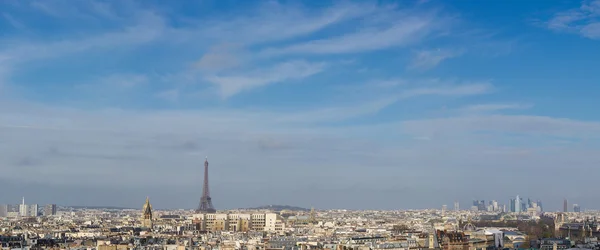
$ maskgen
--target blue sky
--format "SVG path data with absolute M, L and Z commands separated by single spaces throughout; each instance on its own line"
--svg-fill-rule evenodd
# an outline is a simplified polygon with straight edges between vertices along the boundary
M 505 204 L 514 195 L 542 200 L 548 209 L 560 209 L 564 197 L 587 208 L 599 207 L 592 190 L 598 178 L 600 117 L 595 107 L 599 107 L 600 1 L 477 1 L 81 1 L 52 0 L 46 1 L 3 1 L 0 5 L 0 144 L 1 187 L 16 191 L 2 197 L 0 202 L 17 202 L 24 194 L 32 202 L 83 205 L 141 206 L 148 195 L 156 208 L 195 208 L 200 196 L 203 156 L 210 156 L 212 198 L 217 208 L 246 207 L 267 204 L 286 204 L 320 208 L 385 209 L 440 207 L 458 200 L 466 206 L 473 199 L 496 199 Z

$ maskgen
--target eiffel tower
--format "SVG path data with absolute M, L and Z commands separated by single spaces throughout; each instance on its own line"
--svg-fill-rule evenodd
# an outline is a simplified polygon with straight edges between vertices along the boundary
M 204 164 L 204 179 L 202 197 L 201 197 L 198 209 L 196 211 L 199 213 L 215 213 L 216 211 L 213 206 L 209 191 L 208 172 L 208 164 L 207 157 Z

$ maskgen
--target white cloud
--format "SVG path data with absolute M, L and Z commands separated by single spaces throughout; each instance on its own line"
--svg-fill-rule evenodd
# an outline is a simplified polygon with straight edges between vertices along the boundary
M 510 109 L 526 109 L 532 107 L 532 105 L 520 104 L 481 104 L 477 105 L 472 105 L 462 108 L 463 111 L 468 112 L 487 112 L 500 111 Z
M 234 44 L 220 44 L 222 45 L 215 46 L 209 49 L 200 59 L 195 66 L 202 70 L 209 71 L 219 71 L 234 68 L 241 65 L 243 61 L 242 57 L 242 53 L 240 48 Z
M 424 50 L 418 51 L 409 66 L 410 69 L 418 69 L 425 70 L 430 69 L 435 67 L 445 60 L 459 56 L 463 54 L 463 50 L 434 49 L 436 50 Z
M 322 11 L 314 12 L 308 11 L 297 5 L 282 5 L 276 2 L 270 2 L 260 6 L 249 15 L 240 15 L 237 13 L 233 16 L 223 15 L 219 18 L 201 24 L 206 29 L 202 32 L 209 38 L 224 42 L 242 42 L 248 44 L 252 44 L 279 41 L 310 34 L 344 21 L 346 21 L 366 16 L 376 12 L 381 11 L 383 7 L 374 5 L 339 3 L 334 5 Z
M 24 24 L 16 19 L 11 15 L 8 13 L 1 13 L 5 20 L 15 28 L 19 30 L 25 30 L 28 28 Z
M 394 47 L 402 47 L 418 41 L 432 32 L 434 24 L 430 17 L 426 16 L 416 17 L 408 17 L 394 23 L 391 26 L 383 28 L 375 27 L 368 29 L 360 30 L 354 33 L 347 34 L 336 37 L 316 40 L 281 48 L 268 49 L 262 52 L 265 55 L 300 54 L 308 53 L 309 54 L 331 54 L 354 53 L 379 50 Z
M 594 22 L 596 23 L 591 23 L 583 27 L 581 30 L 582 35 L 588 38 L 593 39 L 600 39 L 600 22 Z
M 129 6 L 128 11 L 135 12 L 134 10 L 133 1 L 129 1 L 115 2 L 111 4 L 95 0 L 74 2 L 62 0 L 52 0 L 48 1 L 31 1 L 28 6 L 52 18 L 70 20 L 68 19 L 91 20 L 97 19 L 110 20 L 119 19 L 121 18 L 117 13 L 113 7 L 113 5 L 120 6 Z
M 179 89 L 171 89 L 159 93 L 158 92 L 157 97 L 171 102 L 175 102 L 179 100 L 180 96 L 180 92 Z
M 509 133 L 518 133 L 531 136 L 533 135 L 550 136 L 561 136 L 575 138 L 597 137 L 600 127 L 600 123 L 596 122 L 586 122 L 574 120 L 540 116 L 514 115 L 476 115 L 474 116 L 443 118 L 418 120 L 402 122 L 402 125 L 407 131 L 419 134 L 442 134 L 459 136 L 462 134 L 477 133 L 483 131 Z
M 376 114 L 381 110 L 397 102 L 399 98 L 380 98 L 379 100 L 367 102 L 346 106 L 321 108 L 321 109 L 303 112 L 297 112 L 275 118 L 275 121 L 290 123 L 288 122 L 297 123 L 310 124 L 314 123 L 342 121 L 353 118 L 362 117 L 362 116 Z
M 420 39 L 430 33 L 439 22 L 434 13 L 423 13 L 413 10 L 381 5 L 369 4 L 337 3 L 321 11 L 304 9 L 300 6 L 269 3 L 252 10 L 250 14 L 224 15 L 198 20 L 188 20 L 187 25 L 178 28 L 170 27 L 156 11 L 140 8 L 134 8 L 128 4 L 107 5 L 101 2 L 93 2 L 71 6 L 65 0 L 51 4 L 40 1 L 32 3 L 33 7 L 50 15 L 77 20 L 83 18 L 92 18 L 118 22 L 124 29 L 116 31 L 107 31 L 82 37 L 73 37 L 63 40 L 35 43 L 29 42 L 15 42 L 13 47 L 0 48 L 0 55 L 6 55 L 11 65 L 36 60 L 48 60 L 72 54 L 117 48 L 136 47 L 141 45 L 162 42 L 189 46 L 192 51 L 207 51 L 194 66 L 202 71 L 201 73 L 182 66 L 181 72 L 172 72 L 158 78 L 175 78 L 186 83 L 203 83 L 207 81 L 216 84 L 222 97 L 230 97 L 242 91 L 274 83 L 299 79 L 321 72 L 326 64 L 318 63 L 308 63 L 298 57 L 284 58 L 286 63 L 274 64 L 263 58 L 258 58 L 248 46 L 259 44 L 272 46 L 273 42 L 287 41 L 292 38 L 300 38 L 344 22 L 359 21 L 365 26 L 357 32 L 342 34 L 333 38 L 327 38 L 306 43 L 290 42 L 286 51 L 325 53 L 350 53 L 388 48 L 410 43 Z M 263 65 L 263 69 L 250 70 L 247 64 L 250 60 L 255 64 Z M 130 13 L 132 17 L 125 18 L 121 13 Z M 116 7 L 122 7 L 125 9 L 117 13 Z M 208 47 L 212 42 L 218 46 Z M 234 68 L 236 72 L 227 72 Z M 390 25 L 390 19 L 395 21 Z
M 101 79 L 99 83 L 105 86 L 113 86 L 121 88 L 129 88 L 138 87 L 148 82 L 148 78 L 146 75 L 134 74 L 116 74 L 114 75 L 110 75 Z
M 0 55 L 4 55 L 9 58 L 11 63 L 15 63 L 33 60 L 46 59 L 67 55 L 73 53 L 78 53 L 88 51 L 94 49 L 102 49 L 144 44 L 155 40 L 162 37 L 164 30 L 163 18 L 152 13 L 145 13 L 139 17 L 134 25 L 125 27 L 122 31 L 109 32 L 78 39 L 39 43 L 35 43 L 27 42 L 23 43 L 7 44 L 12 47 L 5 47 L 3 51 L 0 51 Z
M 315 63 L 304 61 L 287 61 L 276 65 L 271 68 L 251 71 L 244 74 L 218 75 L 205 77 L 208 81 L 219 86 L 222 97 L 227 98 L 246 90 L 280 82 L 296 80 L 302 79 L 318 73 L 324 70 L 327 64 L 321 62 Z
M 486 82 L 480 83 L 470 83 L 455 85 L 443 85 L 432 87 L 426 87 L 410 89 L 403 91 L 400 95 L 401 98 L 408 98 L 412 97 L 429 95 L 450 96 L 458 96 L 475 95 L 488 93 L 493 90 L 493 84 Z
M 592 39 L 600 39 L 600 0 L 583 0 L 579 8 L 564 11 L 556 13 L 546 24 L 547 28 L 555 31 L 577 33 L 584 37 Z

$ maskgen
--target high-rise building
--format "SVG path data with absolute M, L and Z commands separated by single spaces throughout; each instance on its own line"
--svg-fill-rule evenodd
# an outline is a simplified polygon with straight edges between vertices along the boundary
M 27 205 L 28 212 L 27 216 L 32 217 L 37 217 L 38 215 L 38 204 L 30 204 L 32 205 Z
M 568 203 L 567 199 L 564 199 L 563 206 L 563 212 L 568 212 Z
M 454 203 L 454 209 L 455 211 L 459 211 L 460 209 L 459 203 L 460 202 L 456 201 Z
M 444 216 L 447 209 L 447 205 L 442 205 L 442 216 Z
M 56 215 L 57 211 L 57 209 L 56 204 L 49 204 L 44 207 L 44 216 L 49 216 Z
M 478 204 L 478 210 L 481 211 L 485 211 L 486 209 L 485 200 L 480 200 Z
M 512 198 L 510 200 L 510 212 L 516 212 L 516 199 Z
M 537 200 L 537 205 L 539 208 L 541 213 L 542 212 L 545 210 L 543 210 L 543 206 L 541 200 Z
M 518 194 L 515 199 L 515 211 L 513 212 L 520 213 L 521 211 L 521 202 L 522 202 L 520 197 L 519 196 Z
M 8 205 L 0 205 L 0 218 L 3 217 L 8 217 L 8 214 L 9 210 Z
M 477 207 L 478 211 L 486 211 L 487 207 L 486 208 L 485 200 L 473 200 L 473 206 Z
M 577 204 L 573 204 L 573 211 L 577 213 L 581 212 L 581 209 L 579 205 Z
M 22 202 L 19 207 L 19 215 L 23 217 L 27 217 L 29 213 L 29 211 L 28 207 L 25 203 L 25 199 L 23 196 Z

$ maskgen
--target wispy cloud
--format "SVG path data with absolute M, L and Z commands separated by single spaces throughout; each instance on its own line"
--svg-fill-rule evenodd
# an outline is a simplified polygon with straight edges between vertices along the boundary
M 295 61 L 286 61 L 278 64 L 271 68 L 254 70 L 244 74 L 218 75 L 206 77 L 209 82 L 219 86 L 222 96 L 226 98 L 246 90 L 284 81 L 299 80 L 316 74 L 324 70 L 327 64 L 321 62 Z
M 242 54 L 241 49 L 239 45 L 231 44 L 221 44 L 216 46 L 211 47 L 200 59 L 195 65 L 198 69 L 206 71 L 219 71 L 234 68 L 243 64 Z
M 463 54 L 465 52 L 462 50 L 440 49 L 436 49 L 432 50 L 423 50 L 416 52 L 415 56 L 412 61 L 408 68 L 411 69 L 427 70 L 435 67 L 445 60 L 452 58 L 457 57 Z
M 479 83 L 469 83 L 457 85 L 443 85 L 432 87 L 423 87 L 411 89 L 402 92 L 400 96 L 403 98 L 407 98 L 419 96 L 433 95 L 444 96 L 459 96 L 476 95 L 488 93 L 493 90 L 493 85 L 488 82 L 483 82 Z
M 27 29 L 27 26 L 20 21 L 19 21 L 11 15 L 7 13 L 2 13 L 2 15 L 6 21 L 12 25 L 15 28 L 22 31 Z
M 265 55 L 298 54 L 330 54 L 355 53 L 380 50 L 392 47 L 402 47 L 418 41 L 434 30 L 434 21 L 425 16 L 419 17 L 415 16 L 413 17 L 405 17 L 402 21 L 398 21 L 390 26 L 382 28 L 380 27 L 362 30 L 354 33 L 346 34 L 332 38 L 309 41 L 309 42 L 292 45 L 287 47 L 267 49 L 261 53 Z M 377 39 L 372 38 L 377 37 Z
M 577 33 L 584 37 L 592 39 L 600 39 L 600 0 L 583 0 L 579 8 L 563 11 L 555 14 L 551 19 L 546 22 L 546 27 L 549 29 L 560 32 L 564 32 Z
M 465 133 L 474 134 L 485 131 L 490 132 L 513 133 L 517 133 L 528 136 L 537 136 L 542 135 L 546 136 L 559 137 L 584 138 L 588 136 L 597 137 L 597 132 L 600 131 L 600 123 L 594 122 L 584 122 L 575 120 L 540 116 L 516 115 L 512 116 L 508 115 L 482 115 L 478 116 L 458 117 L 429 119 L 408 121 L 402 122 L 402 126 L 408 131 L 419 134 L 442 134 L 458 136 Z
M 144 84 L 148 82 L 148 78 L 146 75 L 136 74 L 120 74 L 116 75 L 110 75 L 101 79 L 99 83 L 105 86 L 112 86 L 122 88 L 131 88 L 139 86 Z
M 74 3 L 69 1 L 60 0 L 42 1 L 22 1 L 28 4 L 31 8 L 52 18 L 68 20 L 71 19 L 90 20 L 113 19 L 118 19 L 120 18 L 116 11 L 111 4 L 105 2 L 94 0 L 86 1 L 82 1 Z M 112 4 L 120 6 L 129 5 L 133 6 L 134 1 L 127 1 L 127 3 L 124 2 L 120 3 L 114 3 Z
M 164 91 L 163 91 L 157 94 L 157 97 L 161 99 L 163 99 L 167 101 L 174 102 L 178 101 L 180 97 L 180 90 L 178 89 L 172 89 Z
M 381 110 L 397 102 L 399 99 L 395 97 L 388 97 L 373 101 L 369 101 L 351 105 L 334 107 L 325 107 L 320 109 L 308 111 L 295 112 L 288 115 L 278 117 L 274 120 L 289 123 L 289 122 L 307 124 L 319 123 L 336 122 L 342 121 L 354 118 L 362 117 L 368 115 L 372 115 L 377 113 Z
M 247 44 L 266 43 L 280 41 L 310 34 L 339 23 L 357 18 L 363 17 L 382 10 L 382 7 L 370 4 L 358 4 L 340 3 L 320 11 L 310 11 L 299 6 L 293 5 L 283 5 L 277 2 L 268 2 L 260 6 L 248 15 L 240 15 L 237 13 L 232 16 L 223 16 L 218 19 L 212 20 L 204 24 L 206 29 L 202 32 L 209 38 L 221 41 L 226 41 L 230 42 L 235 41 Z
M 534 105 L 524 104 L 480 104 L 476 105 L 471 105 L 463 108 L 460 110 L 467 112 L 490 112 L 506 110 L 511 109 L 525 109 L 530 108 Z
M 0 48 L 0 55 L 5 55 L 12 63 L 40 59 L 47 59 L 60 56 L 88 51 L 92 49 L 102 49 L 118 47 L 123 47 L 147 43 L 161 37 L 164 25 L 162 17 L 150 13 L 141 15 L 135 24 L 127 27 L 121 31 L 110 32 L 94 35 L 79 39 L 67 40 L 39 43 L 28 42 L 24 43 L 7 44 L 13 46 L 9 47 Z

